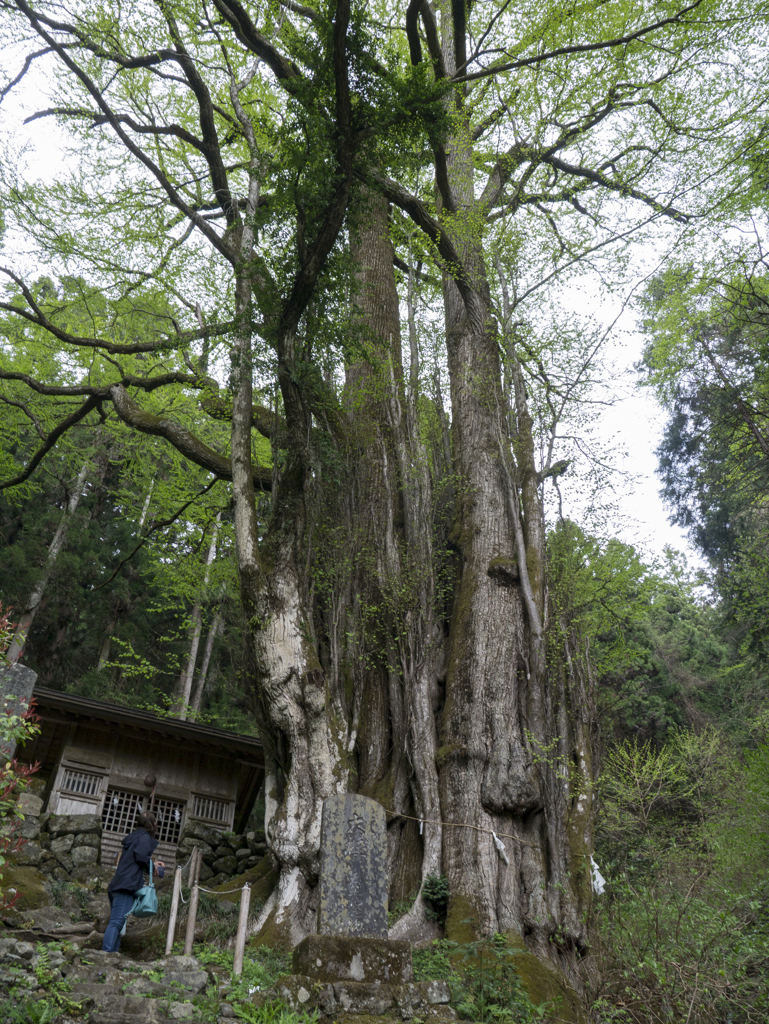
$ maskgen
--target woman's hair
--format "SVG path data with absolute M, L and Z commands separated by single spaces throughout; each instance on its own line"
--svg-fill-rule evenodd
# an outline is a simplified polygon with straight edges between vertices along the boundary
M 136 820 L 136 826 L 145 830 L 154 838 L 157 828 L 157 820 L 156 816 L 152 811 L 138 813 Z

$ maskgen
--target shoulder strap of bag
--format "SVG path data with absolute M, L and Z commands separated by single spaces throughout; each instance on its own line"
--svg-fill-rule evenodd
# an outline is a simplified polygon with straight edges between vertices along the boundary
M 151 857 L 149 860 L 149 886 L 153 886 L 153 861 Z

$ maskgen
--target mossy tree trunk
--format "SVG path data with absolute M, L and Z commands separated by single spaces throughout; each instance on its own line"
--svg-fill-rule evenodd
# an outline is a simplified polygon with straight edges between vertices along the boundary
M 429 235 L 444 261 L 443 289 L 447 354 L 451 394 L 451 441 L 455 495 L 450 543 L 458 555 L 458 573 L 450 621 L 444 702 L 437 716 L 440 737 L 437 752 L 442 833 L 442 865 L 451 889 L 446 933 L 459 940 L 496 932 L 515 932 L 539 953 L 574 974 L 577 952 L 586 947 L 590 898 L 589 859 L 592 843 L 591 693 L 565 624 L 550 617 L 546 565 L 546 540 L 540 481 L 535 463 L 533 425 L 520 372 L 513 372 L 513 409 L 503 388 L 500 348 L 483 251 L 489 196 L 474 191 L 472 128 L 461 86 L 447 99 L 453 134 L 434 143 L 439 222 L 431 222 L 423 207 L 394 183 L 372 174 L 371 179 Z M 450 77 L 463 62 L 465 40 L 456 36 L 455 10 L 443 5 L 440 56 L 432 52 L 433 64 Z
M 365 663 L 356 681 L 360 711 L 357 738 L 360 791 L 381 800 L 389 812 L 391 895 L 397 899 L 421 889 L 420 881 L 441 871 L 441 830 L 436 759 L 438 682 L 444 671 L 445 647 L 437 577 L 441 571 L 434 552 L 433 484 L 427 454 L 419 432 L 415 388 L 404 387 L 399 300 L 394 273 L 394 251 L 389 237 L 388 204 L 379 193 L 363 187 L 353 212 L 350 236 L 358 289 L 355 299 L 359 339 L 368 355 L 347 366 L 346 395 L 350 425 L 349 450 L 353 457 L 355 506 L 350 532 L 359 536 L 360 559 L 355 578 L 356 595 L 377 611 L 377 622 L 357 623 L 371 633 L 377 648 L 372 667 Z M 409 914 L 395 926 L 394 935 L 433 935 L 436 925 L 426 917 L 424 903 L 418 898 Z M 415 819 L 427 820 L 420 830 Z

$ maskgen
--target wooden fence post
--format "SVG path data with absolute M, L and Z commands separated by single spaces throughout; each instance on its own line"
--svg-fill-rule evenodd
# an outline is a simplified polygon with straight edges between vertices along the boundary
M 197 879 L 196 871 L 200 855 L 200 847 L 195 846 L 192 851 L 189 864 L 189 871 L 188 878 L 189 888 L 192 889 Z
M 249 911 L 251 890 L 249 884 L 246 883 L 243 887 L 241 894 L 240 910 L 237 933 L 234 952 L 233 969 L 233 973 L 236 977 L 240 977 L 242 973 Z
M 192 952 L 197 913 L 199 893 L 199 887 L 196 881 L 191 892 L 188 915 L 184 951 L 184 955 L 190 955 Z
M 171 952 L 173 946 L 176 922 L 181 891 L 181 877 L 182 869 L 180 864 L 175 869 L 172 899 L 165 949 L 165 955 L 168 956 Z

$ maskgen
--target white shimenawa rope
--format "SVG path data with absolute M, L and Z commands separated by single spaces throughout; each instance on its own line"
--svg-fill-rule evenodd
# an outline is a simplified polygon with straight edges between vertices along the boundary
M 223 891 L 213 890 L 209 890 L 199 885 L 198 886 L 199 891 L 205 892 L 211 894 L 218 896 L 223 896 L 237 892 L 241 891 L 247 887 L 248 883 L 244 883 L 244 885 L 240 887 L 230 890 Z
M 494 831 L 491 832 L 494 843 L 500 858 L 508 867 L 510 863 L 504 843 L 502 841 Z

